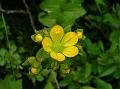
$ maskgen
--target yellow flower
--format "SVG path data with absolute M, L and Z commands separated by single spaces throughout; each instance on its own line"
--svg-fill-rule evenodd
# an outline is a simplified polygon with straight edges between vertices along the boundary
M 65 60 L 65 56 L 68 57 L 73 57 L 77 55 L 79 51 L 77 47 L 75 45 L 78 41 L 78 37 L 77 33 L 73 32 L 69 32 L 65 34 L 64 35 L 64 31 L 62 27 L 58 25 L 55 25 L 55 27 L 54 25 L 50 31 L 50 37 L 45 37 L 42 42 L 43 48 L 45 51 L 49 52 L 51 57 L 56 60 L 59 61 L 63 61 Z

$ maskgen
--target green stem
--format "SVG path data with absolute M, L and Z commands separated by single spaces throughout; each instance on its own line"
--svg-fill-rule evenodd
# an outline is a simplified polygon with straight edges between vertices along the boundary
M 10 48 L 10 44 L 8 36 L 8 32 L 5 20 L 3 13 L 2 14 L 2 18 L 5 29 L 6 34 L 6 38 L 9 49 Z
M 60 88 L 57 78 L 57 74 L 53 74 L 56 75 L 54 77 L 57 88 L 57 89 L 61 89 Z M 53 73 L 55 73 L 54 70 Z
M 10 51 L 10 44 L 8 36 L 8 32 L 5 19 L 3 13 L 2 14 L 2 18 L 5 30 L 6 36 L 6 40 L 8 45 L 10 57 L 11 60 L 12 58 Z M 12 69 L 13 74 L 15 77 L 14 68 L 13 70 L 12 65 L 10 61 L 10 65 Z

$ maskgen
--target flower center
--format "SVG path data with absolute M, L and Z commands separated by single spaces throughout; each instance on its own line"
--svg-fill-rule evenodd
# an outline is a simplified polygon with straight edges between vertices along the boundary
M 55 52 L 61 52 L 63 49 L 63 45 L 61 43 L 57 42 L 55 43 L 54 41 L 52 48 Z

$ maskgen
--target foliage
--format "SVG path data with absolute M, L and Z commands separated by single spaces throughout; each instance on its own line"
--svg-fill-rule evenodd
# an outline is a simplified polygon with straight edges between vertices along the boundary
M 41 29 L 37 29 L 37 25 L 35 24 L 36 28 L 34 33 L 28 31 L 29 27 L 25 26 L 27 28 L 23 33 L 20 26 L 18 30 L 16 24 L 12 30 L 12 26 L 7 19 L 8 15 L 1 13 L 0 22 L 0 89 L 30 89 L 30 87 L 24 88 L 25 86 L 30 85 L 29 82 L 24 84 L 25 78 L 26 75 L 28 81 L 31 80 L 35 89 L 93 89 L 120 89 L 120 71 L 119 73 L 120 65 L 120 24 L 120 6 L 119 1 L 94 0 L 90 0 L 89 3 L 85 0 L 42 0 L 39 4 L 35 4 L 39 11 L 37 19 L 42 25 L 40 25 Z M 54 59 L 50 55 L 50 53 L 45 51 L 42 43 L 44 38 L 49 36 L 50 31 L 54 25 L 58 25 L 62 26 L 66 34 L 67 33 L 71 32 L 79 33 L 80 38 L 76 46 L 79 50 L 78 56 L 73 57 L 68 57 L 63 61 L 52 60 Z M 25 37 L 26 33 L 28 34 L 28 38 Z M 30 41 L 29 43 L 25 42 L 28 40 Z M 58 37 L 54 39 L 58 39 Z M 15 19 L 17 18 L 12 18 Z

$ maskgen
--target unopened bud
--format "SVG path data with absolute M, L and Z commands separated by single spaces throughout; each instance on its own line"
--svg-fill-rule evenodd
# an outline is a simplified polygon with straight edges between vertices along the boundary
M 79 40 L 80 38 L 81 40 L 83 36 L 83 32 L 77 32 Z
M 41 34 L 37 34 L 35 35 L 35 39 L 37 42 L 41 42 L 42 40 L 42 35 Z
M 33 67 L 31 69 L 31 73 L 35 75 L 36 74 L 38 74 L 38 69 Z

